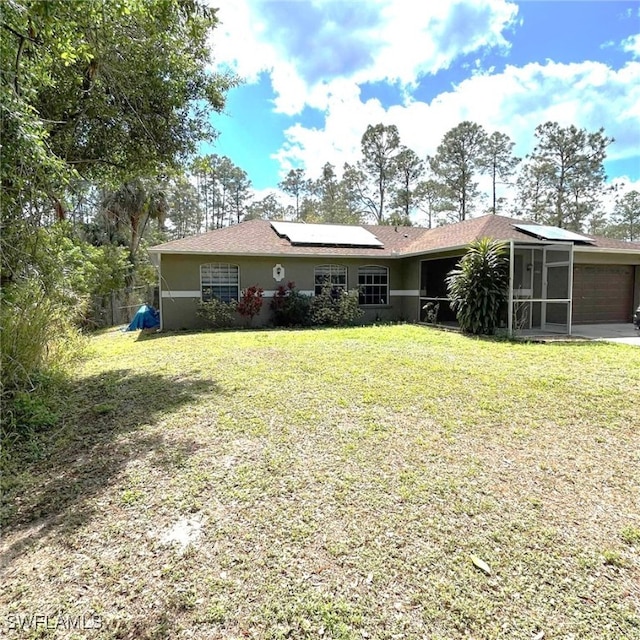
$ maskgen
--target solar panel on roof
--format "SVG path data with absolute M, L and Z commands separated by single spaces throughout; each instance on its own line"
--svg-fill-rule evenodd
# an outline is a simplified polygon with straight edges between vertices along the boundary
M 383 243 L 367 230 L 359 226 L 311 224 L 272 221 L 271 225 L 278 235 L 288 238 L 292 244 L 316 245 L 331 245 L 359 247 L 384 247 Z
M 560 228 L 546 225 L 520 224 L 514 224 L 515 228 L 523 232 L 544 240 L 594 243 L 592 239 L 577 233 Z

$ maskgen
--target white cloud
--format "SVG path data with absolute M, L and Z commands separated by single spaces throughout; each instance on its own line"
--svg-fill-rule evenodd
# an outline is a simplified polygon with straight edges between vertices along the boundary
M 380 36 L 381 45 L 378 50 L 373 65 L 354 78 L 360 81 L 382 80 L 399 81 L 403 84 L 413 84 L 420 75 L 435 73 L 450 66 L 457 57 L 488 47 L 508 48 L 509 44 L 502 32 L 514 22 L 518 9 L 514 3 L 479 0 L 474 2 L 432 2 L 412 3 L 411 10 L 407 10 L 407 4 L 403 2 L 387 2 L 382 11 L 386 25 Z
M 622 47 L 624 51 L 631 53 L 634 58 L 640 58 L 640 34 L 635 34 L 625 39 L 622 43 Z
M 269 74 L 275 97 L 274 110 L 293 117 L 309 106 L 323 114 L 324 124 L 312 129 L 298 122 L 285 131 L 286 143 L 273 157 L 281 163 L 281 178 L 293 167 L 304 167 L 309 177 L 317 177 L 324 162 L 331 162 L 340 173 L 344 162 L 354 162 L 360 156 L 360 139 L 367 125 L 380 122 L 397 125 L 403 142 L 422 156 L 434 153 L 444 133 L 466 118 L 482 124 L 488 131 L 501 130 L 516 142 L 515 153 L 522 156 L 532 151 L 535 126 L 550 120 L 594 130 L 604 127 L 606 134 L 616 139 L 608 154 L 611 159 L 636 158 L 640 131 L 640 61 L 633 60 L 618 70 L 596 61 L 569 64 L 533 62 L 520 67 L 507 65 L 500 73 L 481 71 L 482 52 L 487 48 L 507 50 L 509 30 L 518 22 L 517 5 L 506 0 L 466 0 L 442 2 L 415 2 L 411 0 L 368 0 L 367 4 L 334 0 L 310 0 L 306 2 L 268 2 L 257 0 L 212 0 L 221 23 L 212 36 L 216 63 L 232 68 L 249 83 L 257 81 L 261 73 Z M 468 78 L 428 103 L 415 100 L 410 96 L 418 81 L 450 66 L 461 55 L 478 54 Z M 381 81 L 391 82 L 405 92 L 403 103 L 385 109 L 376 99 L 362 100 L 360 84 Z M 640 56 L 640 34 L 626 39 L 622 47 L 636 57 Z
M 250 192 L 254 202 L 260 201 L 269 196 L 272 195 L 276 197 L 278 201 L 283 201 L 283 192 L 276 188 L 269 187 L 262 189 L 251 189 Z
M 605 213 L 610 214 L 613 212 L 616 199 L 633 190 L 640 192 L 640 179 L 634 181 L 627 176 L 620 176 L 610 181 L 610 185 L 614 188 L 605 192 L 602 202 Z
M 210 0 L 213 6 L 219 7 L 218 16 L 221 23 L 214 33 L 213 46 L 216 65 L 233 68 L 247 82 L 255 82 L 261 72 L 270 73 L 278 111 L 290 115 L 298 114 L 306 104 L 323 109 L 322 97 L 326 97 L 325 85 L 340 77 L 359 83 L 382 81 L 398 82 L 410 87 L 422 76 L 447 68 L 460 56 L 489 47 L 509 48 L 503 32 L 513 24 L 517 14 L 517 5 L 506 0 L 459 0 L 447 2 L 410 2 L 406 0 L 380 0 L 358 3 L 329 0 L 310 2 L 265 2 L 246 0 Z
M 619 194 L 623 195 L 633 190 L 640 192 L 640 178 L 634 181 L 627 176 L 620 176 L 611 181 L 611 183 L 616 189 Z
M 355 163 L 360 156 L 360 140 L 367 124 L 381 122 L 392 124 L 391 116 L 382 106 L 379 101 L 372 99 L 362 103 L 360 96 L 360 90 L 354 82 L 345 80 L 336 80 L 325 88 L 325 125 L 323 129 L 307 128 L 298 123 L 284 131 L 288 142 L 273 156 L 281 163 L 282 174 L 286 174 L 291 168 L 303 166 L 309 176 L 317 177 L 326 162 L 333 164 L 339 175 L 345 162 Z
M 262 71 L 269 71 L 278 65 L 279 61 L 275 48 L 268 40 L 264 23 L 260 21 L 247 0 L 209 0 L 210 5 L 218 9 L 217 16 L 220 21 L 213 33 L 211 46 L 215 65 L 231 69 L 247 82 L 255 82 Z
M 397 125 L 403 142 L 421 156 L 434 153 L 445 132 L 466 119 L 480 123 L 489 131 L 499 130 L 509 135 L 516 143 L 515 152 L 522 157 L 533 148 L 535 127 L 549 120 L 558 121 L 563 127 L 573 124 L 591 131 L 604 127 L 606 134 L 617 139 L 607 153 L 610 159 L 622 159 L 637 156 L 637 144 L 640 133 L 640 114 L 637 109 L 640 99 L 640 62 L 631 62 L 617 72 L 598 61 L 567 65 L 549 62 L 544 65 L 533 63 L 521 67 L 507 66 L 502 73 L 490 75 L 475 75 L 465 80 L 449 92 L 441 94 L 430 103 L 411 101 L 385 109 L 376 100 L 362 102 L 357 86 L 351 82 L 334 83 L 328 100 L 324 129 L 308 129 L 297 123 L 286 131 L 287 143 L 277 155 L 284 167 L 303 166 L 311 176 L 317 175 L 323 163 L 329 160 L 340 169 L 344 161 L 353 161 L 359 154 L 360 139 L 367 125 L 380 122 Z

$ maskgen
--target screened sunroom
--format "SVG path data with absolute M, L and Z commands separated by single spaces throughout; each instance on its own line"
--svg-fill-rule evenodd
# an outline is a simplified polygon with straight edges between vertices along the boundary
M 558 228 L 524 224 L 515 226 L 524 233 L 534 236 L 530 241 L 508 241 L 509 275 L 508 301 L 500 320 L 500 326 L 511 335 L 518 334 L 551 333 L 571 334 L 574 243 L 592 243 L 590 238 Z M 429 258 L 421 261 L 420 274 L 420 320 L 448 324 L 456 323 L 455 313 L 451 310 L 445 280 L 448 273 L 455 267 L 461 254 Z
M 510 282 L 508 307 L 507 328 L 509 334 L 538 332 L 571 334 L 571 313 L 573 261 L 573 243 L 545 245 L 518 244 L 510 242 Z

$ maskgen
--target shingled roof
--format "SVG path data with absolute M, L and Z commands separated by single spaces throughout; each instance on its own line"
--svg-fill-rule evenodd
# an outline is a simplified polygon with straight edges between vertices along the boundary
M 398 255 L 405 246 L 418 239 L 426 230 L 418 227 L 400 227 L 369 225 L 361 225 L 370 232 L 383 243 L 383 247 L 362 247 L 294 245 L 286 238 L 278 236 L 268 220 L 251 220 L 235 225 L 215 230 L 199 235 L 176 240 L 152 247 L 149 251 L 163 253 L 272 256 L 316 256 L 391 257 Z
M 410 255 L 442 250 L 446 248 L 462 247 L 479 238 L 488 237 L 503 241 L 508 241 L 512 240 L 524 243 L 537 241 L 531 235 L 519 230 L 515 225 L 520 224 L 538 224 L 523 220 L 497 215 L 489 214 L 484 216 L 456 223 L 430 229 L 407 247 L 403 248 L 403 255 Z M 580 233 L 592 241 L 589 245 L 580 245 L 580 250 L 585 248 L 640 251 L 640 243 L 634 243 Z M 540 241 L 546 244 L 550 241 Z
M 408 256 L 463 247 L 482 236 L 504 241 L 537 242 L 532 236 L 517 229 L 514 225 L 525 221 L 498 215 L 489 214 L 481 217 L 430 229 L 419 227 L 400 227 L 373 225 L 362 225 L 384 244 L 381 248 L 363 247 L 292 245 L 288 239 L 278 235 L 268 220 L 253 220 L 155 246 L 150 249 L 153 253 L 279 256 L 371 257 L 384 258 Z M 580 245 L 580 250 L 640 252 L 640 244 L 583 234 L 593 242 L 588 245 Z

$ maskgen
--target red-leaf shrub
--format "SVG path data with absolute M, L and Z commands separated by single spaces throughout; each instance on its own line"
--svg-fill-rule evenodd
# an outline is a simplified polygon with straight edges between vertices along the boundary
M 249 323 L 251 323 L 253 319 L 262 309 L 264 289 L 255 285 L 243 290 L 241 298 L 236 307 L 237 312 L 241 315 L 249 319 Z

